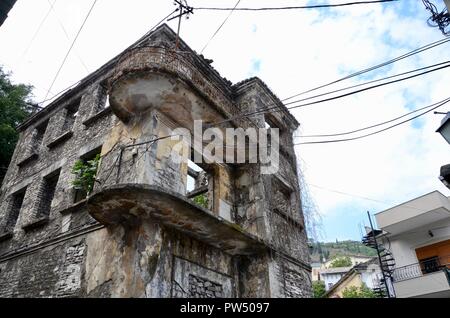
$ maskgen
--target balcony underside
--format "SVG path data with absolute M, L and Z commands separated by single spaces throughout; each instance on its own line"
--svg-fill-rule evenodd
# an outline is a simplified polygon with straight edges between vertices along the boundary
M 379 213 L 376 216 L 378 225 L 382 230 L 391 234 L 392 235 L 397 235 L 406 232 L 437 222 L 450 218 L 450 203 L 449 199 L 438 191 L 435 191 L 404 203 Z
M 257 238 L 244 232 L 239 226 L 214 215 L 209 211 L 193 203 L 181 195 L 167 191 L 159 187 L 140 184 L 121 184 L 110 187 L 92 195 L 87 201 L 89 212 L 96 220 L 105 225 L 124 224 L 134 224 L 153 220 L 169 228 L 177 230 L 233 255 L 248 255 L 263 252 L 266 248 L 265 244 Z

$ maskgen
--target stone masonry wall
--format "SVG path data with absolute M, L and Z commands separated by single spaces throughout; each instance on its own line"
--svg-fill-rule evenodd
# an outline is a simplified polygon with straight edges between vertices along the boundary
M 186 167 L 172 165 L 167 155 L 171 145 L 168 141 L 124 150 L 121 146 L 135 142 L 137 137 L 143 140 L 166 134 L 174 125 L 188 126 L 194 119 L 205 117 L 211 122 L 249 107 L 256 110 L 279 101 L 260 80 L 255 79 L 232 86 L 199 56 L 189 56 L 186 63 L 196 68 L 191 74 L 183 65 L 181 79 L 172 80 L 173 73 L 163 75 L 169 83 L 183 83 L 173 87 L 173 95 L 164 96 L 166 103 L 162 110 L 152 111 L 140 125 L 125 124 L 105 105 L 108 79 L 118 75 L 114 66 L 121 58 L 116 58 L 60 97 L 20 127 L 20 137 L 0 192 L 0 297 L 272 297 L 309 297 L 311 282 L 307 279 L 308 268 L 302 265 L 309 262 L 300 201 L 294 156 L 289 133 L 297 123 L 292 116 L 283 121 L 283 114 L 276 114 L 271 120 L 284 128 L 280 171 L 274 176 L 263 176 L 259 165 L 248 165 L 237 168 L 231 165 L 211 165 L 208 171 L 212 176 L 210 213 L 238 231 L 243 231 L 267 242 L 267 252 L 245 256 L 234 256 L 212 246 L 208 241 L 200 241 L 150 220 L 137 220 L 134 224 L 102 225 L 88 213 L 89 203 L 85 200 L 75 202 L 72 168 L 76 161 L 94 150 L 101 149 L 103 155 L 95 191 L 100 191 L 117 182 L 153 184 L 184 196 Z M 166 25 L 148 37 L 147 42 L 170 46 L 176 36 Z M 272 201 L 272 195 L 279 192 L 273 184 L 272 177 L 284 180 L 291 194 L 280 192 Z M 300 226 L 291 224 L 274 212 L 275 207 L 298 221 Z M 264 127 L 264 117 L 253 120 L 241 120 L 242 125 Z M 285 256 L 273 258 L 271 249 L 276 249 Z M 197 90 L 193 94 L 193 85 L 186 85 L 188 79 L 193 80 Z M 182 42 L 181 49 L 191 50 Z M 175 108 L 178 113 L 171 116 Z

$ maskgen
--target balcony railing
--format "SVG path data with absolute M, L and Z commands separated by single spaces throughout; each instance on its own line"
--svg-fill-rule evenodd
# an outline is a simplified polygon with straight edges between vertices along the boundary
M 418 263 L 413 264 L 401 267 L 395 269 L 393 274 L 393 278 L 395 282 L 416 278 L 424 275 L 444 270 L 450 271 L 450 255 L 446 255 L 448 256 L 433 257 L 423 260 Z

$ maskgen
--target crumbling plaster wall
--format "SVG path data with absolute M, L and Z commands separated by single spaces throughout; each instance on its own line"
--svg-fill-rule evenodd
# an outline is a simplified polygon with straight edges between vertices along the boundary
M 189 284 L 199 280 L 209 281 L 221 286 L 222 295 L 231 297 L 236 295 L 235 289 L 231 256 L 193 239 L 162 228 L 155 223 L 146 222 L 141 224 L 137 224 L 132 228 L 126 228 L 119 226 L 99 231 L 89 234 L 87 238 L 86 281 L 86 295 L 92 297 L 104 296 L 111 297 L 196 297 L 188 293 L 190 289 Z M 189 280 L 190 275 L 195 276 L 196 280 Z

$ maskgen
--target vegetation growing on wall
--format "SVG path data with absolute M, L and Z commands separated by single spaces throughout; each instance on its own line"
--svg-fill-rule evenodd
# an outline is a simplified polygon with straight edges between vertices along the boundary
M 86 161 L 79 159 L 81 160 L 76 161 L 73 167 L 71 172 L 75 175 L 75 179 L 72 181 L 72 185 L 73 185 L 75 189 L 80 190 L 89 195 L 94 187 L 96 174 L 100 160 L 100 154 L 98 154 L 91 160 Z
M 207 194 L 205 193 L 201 194 L 200 194 L 192 198 L 192 201 L 196 204 L 204 208 L 208 208 L 208 201 Z

